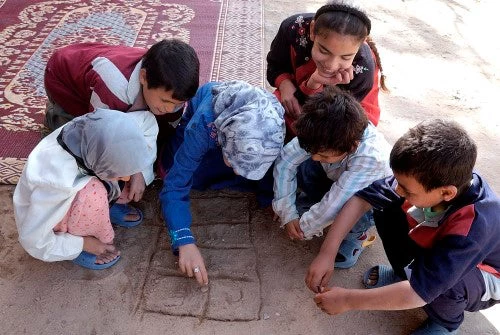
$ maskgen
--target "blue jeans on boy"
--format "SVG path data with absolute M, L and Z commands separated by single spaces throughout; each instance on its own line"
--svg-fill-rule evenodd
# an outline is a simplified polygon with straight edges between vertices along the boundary
M 208 189 L 215 190 L 230 189 L 235 191 L 255 193 L 259 207 L 263 208 L 271 205 L 273 197 L 273 193 L 272 189 L 273 185 L 272 173 L 273 167 L 270 168 L 261 180 L 250 180 L 235 174 L 232 168 L 228 167 L 224 162 L 221 150 L 210 150 L 205 156 L 193 177 L 193 184 L 192 188 L 198 190 L 203 190 Z
M 235 174 L 232 168 L 228 167 L 223 160 L 222 150 L 218 148 L 207 151 L 193 176 L 193 180 L 192 189 L 199 190 L 207 190 L 205 189 L 217 190 L 228 189 L 243 192 L 251 192 L 255 193 L 259 207 L 264 208 L 271 205 L 273 197 L 273 167 L 272 165 L 262 179 L 257 181 L 247 179 Z M 161 170 L 167 173 L 172 166 L 174 157 L 177 150 L 183 141 L 183 128 L 179 127 L 176 133 L 172 135 L 162 148 L 160 158 Z
M 323 168 L 319 162 L 308 159 L 299 166 L 297 173 L 297 181 L 298 185 L 306 194 L 309 200 L 315 203 L 319 202 L 330 189 L 334 181 L 328 178 Z M 373 213 L 370 211 L 363 215 L 352 229 L 350 235 L 358 237 L 360 236 L 371 227 L 374 226 Z

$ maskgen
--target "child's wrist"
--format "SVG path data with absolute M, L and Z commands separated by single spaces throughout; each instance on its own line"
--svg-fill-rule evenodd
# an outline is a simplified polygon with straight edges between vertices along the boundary
M 329 242 L 325 239 L 323 242 L 323 243 L 320 248 L 319 254 L 323 256 L 323 257 L 327 257 L 335 259 L 336 256 L 338 252 L 339 246 L 340 245 L 335 245 L 331 243 L 327 243 Z

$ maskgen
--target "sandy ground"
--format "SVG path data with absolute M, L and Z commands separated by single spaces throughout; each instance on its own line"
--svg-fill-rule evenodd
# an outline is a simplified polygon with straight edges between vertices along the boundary
M 176 275 L 174 259 L 167 248 L 164 229 L 157 212 L 157 188 L 152 188 L 140 205 L 146 214 L 146 224 L 133 230 L 117 230 L 117 243 L 123 253 L 123 259 L 112 269 L 97 273 L 82 269 L 68 262 L 48 264 L 35 260 L 25 253 L 18 243 L 11 203 L 13 186 L 0 186 L 0 291 L 0 334 L 338 334 L 407 334 L 426 318 L 421 310 L 393 312 L 352 312 L 333 317 L 321 313 L 312 302 L 313 296 L 303 284 L 304 273 L 319 248 L 318 241 L 297 244 L 289 242 L 272 222 L 267 212 L 256 209 L 252 199 L 238 194 L 196 194 L 193 203 L 196 231 L 211 269 L 211 284 L 208 292 L 201 292 L 194 282 Z M 440 0 L 426 1 L 367 0 L 359 2 L 372 17 L 373 36 L 378 45 L 391 93 L 381 95 L 382 114 L 379 128 L 392 143 L 411 126 L 422 120 L 439 117 L 456 120 L 466 128 L 479 144 L 478 170 L 487 178 L 496 192 L 500 192 L 500 180 L 495 176 L 500 167 L 496 156 L 500 142 L 500 117 L 493 104 L 500 92 L 500 53 L 491 32 L 499 7 L 496 1 Z M 289 0 L 265 1 L 264 26 L 266 50 L 282 19 L 293 13 L 314 11 L 324 3 L 316 0 L 305 3 Z M 331 284 L 361 288 L 360 278 L 365 268 L 386 261 L 380 242 L 365 251 L 357 265 L 353 269 L 336 272 Z M 462 330 L 462 334 L 498 334 L 500 330 L 500 308 L 493 308 L 483 313 L 467 314 Z

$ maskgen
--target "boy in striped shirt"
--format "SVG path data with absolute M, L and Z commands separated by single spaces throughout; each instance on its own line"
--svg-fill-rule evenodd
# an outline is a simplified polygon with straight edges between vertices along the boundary
M 327 87 L 324 91 L 309 98 L 303 108 L 303 113 L 296 123 L 297 136 L 284 147 L 275 164 L 274 173 L 274 192 L 273 209 L 289 237 L 293 240 L 310 239 L 314 236 L 321 236 L 324 229 L 333 223 L 337 214 L 347 200 L 357 192 L 376 180 L 391 174 L 388 162 L 390 147 L 382 135 L 368 120 L 364 111 L 357 101 L 348 93 L 332 87 Z M 372 213 L 366 213 L 343 241 L 335 262 L 335 268 L 350 268 L 355 264 L 365 246 L 372 242 L 365 232 L 373 225 Z M 297 207 L 307 207 L 302 214 Z M 308 203 L 313 206 L 301 206 L 301 203 Z M 298 186 L 302 192 L 297 198 Z

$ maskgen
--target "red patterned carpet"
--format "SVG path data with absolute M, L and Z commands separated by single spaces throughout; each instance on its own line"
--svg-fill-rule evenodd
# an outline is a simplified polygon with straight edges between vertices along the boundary
M 152 0 L 114 0 L 105 2 L 88 0 L 0 0 L 0 184 L 16 184 L 27 156 L 41 138 L 42 122 L 46 99 L 43 84 L 43 73 L 47 59 L 55 49 L 72 43 L 94 41 L 113 44 L 147 47 L 164 38 L 179 38 L 193 46 L 199 55 L 201 66 L 200 81 L 241 79 L 256 85 L 263 85 L 262 34 L 262 0 L 183 0 L 179 2 L 171 2 Z

